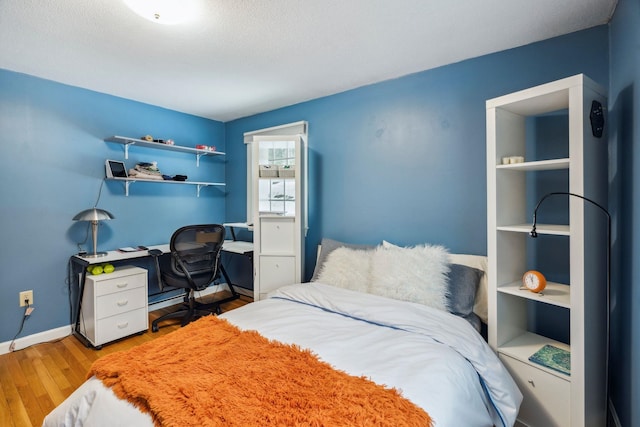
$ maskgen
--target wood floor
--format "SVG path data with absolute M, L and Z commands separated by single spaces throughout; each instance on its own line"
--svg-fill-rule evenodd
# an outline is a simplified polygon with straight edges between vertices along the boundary
M 134 336 L 106 345 L 100 350 L 89 349 L 73 336 L 69 336 L 54 342 L 40 344 L 0 356 L 0 427 L 40 427 L 45 416 L 82 384 L 91 365 L 99 357 L 118 351 L 125 350 L 162 336 L 180 327 L 178 323 L 170 320 L 161 324 L 158 333 L 147 332 L 143 334 Z M 250 297 L 243 296 L 239 299 L 222 305 L 223 312 L 236 308 L 252 301 Z M 150 325 L 152 320 L 173 309 L 169 308 L 150 312 Z

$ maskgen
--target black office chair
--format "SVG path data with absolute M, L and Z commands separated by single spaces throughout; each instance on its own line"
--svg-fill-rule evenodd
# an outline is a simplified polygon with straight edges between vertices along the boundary
M 215 313 L 220 315 L 221 309 L 219 305 L 234 300 L 239 297 L 220 262 L 220 253 L 224 241 L 225 233 L 224 226 L 217 224 L 207 224 L 203 225 L 193 225 L 182 227 L 174 232 L 170 241 L 171 256 L 168 265 L 161 265 L 160 260 L 161 251 L 157 250 L 148 251 L 155 259 L 160 291 L 166 287 L 185 288 L 184 308 L 174 312 L 168 313 L 152 321 L 152 332 L 158 332 L 158 322 L 174 318 L 182 318 L 180 325 L 184 326 L 199 317 Z M 232 295 L 206 304 L 195 300 L 195 292 L 203 290 L 213 283 L 219 280 L 221 273 L 224 278 Z

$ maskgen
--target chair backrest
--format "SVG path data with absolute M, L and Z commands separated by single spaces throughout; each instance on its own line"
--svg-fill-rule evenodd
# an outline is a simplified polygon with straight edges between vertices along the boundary
M 174 275 L 184 277 L 188 279 L 198 276 L 205 276 L 204 282 L 209 281 L 207 284 L 212 282 L 218 273 L 220 253 L 224 241 L 225 233 L 225 227 L 219 224 L 205 224 L 201 225 L 191 225 L 182 227 L 174 232 L 170 240 L 171 260 L 171 269 Z M 199 285 L 204 280 L 197 280 Z

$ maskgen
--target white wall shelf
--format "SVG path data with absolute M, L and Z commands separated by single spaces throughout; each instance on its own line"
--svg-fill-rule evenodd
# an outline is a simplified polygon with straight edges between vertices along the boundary
M 129 146 L 136 145 L 142 147 L 172 151 L 177 152 L 196 154 L 196 166 L 199 166 L 199 161 L 202 156 L 220 156 L 226 154 L 223 152 L 214 151 L 199 149 L 177 145 L 171 145 L 157 142 L 153 142 L 140 139 L 120 136 L 113 136 L 105 139 L 106 142 L 122 144 L 125 154 L 125 159 L 128 159 Z
M 227 184 L 223 183 L 206 182 L 186 181 L 158 180 L 151 179 L 129 178 L 121 178 L 116 177 L 112 178 L 106 178 L 109 180 L 123 182 L 125 189 L 125 196 L 129 196 L 129 188 L 132 183 L 139 182 L 162 184 L 196 185 L 196 194 L 198 198 L 200 195 L 201 188 L 212 186 L 217 187 L 223 187 Z
M 192 148 L 183 146 L 166 144 L 158 142 L 153 142 L 134 138 L 119 136 L 112 136 L 103 140 L 106 142 L 120 144 L 124 147 L 125 159 L 128 159 L 129 146 L 134 145 L 145 148 L 171 151 L 196 155 L 196 167 L 199 167 L 200 159 L 203 156 L 221 156 L 226 154 L 222 152 Z M 123 183 L 125 190 L 125 196 L 129 196 L 130 185 L 136 182 L 168 184 L 191 185 L 196 186 L 196 196 L 199 197 L 202 188 L 209 187 L 225 187 L 226 183 L 216 182 L 182 181 L 149 179 L 133 177 L 124 178 L 120 177 L 106 178 L 109 180 L 118 181 Z

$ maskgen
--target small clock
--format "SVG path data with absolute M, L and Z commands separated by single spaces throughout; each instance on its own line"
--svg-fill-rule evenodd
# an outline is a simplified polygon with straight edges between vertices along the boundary
M 545 289 L 546 285 L 546 279 L 543 274 L 538 271 L 530 270 L 524 274 L 522 279 L 524 287 L 528 290 L 532 292 L 537 293 L 541 292 Z

